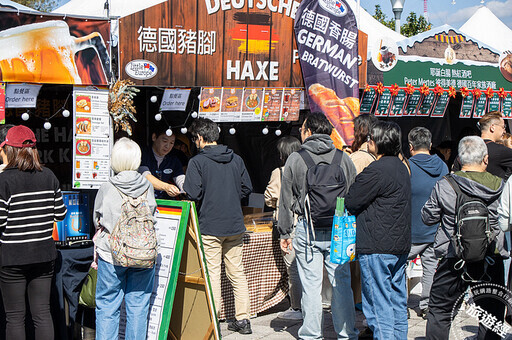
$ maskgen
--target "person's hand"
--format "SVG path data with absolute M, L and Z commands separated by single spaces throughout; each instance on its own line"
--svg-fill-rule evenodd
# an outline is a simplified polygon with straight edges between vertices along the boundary
M 285 254 L 289 254 L 293 249 L 292 243 L 292 239 L 281 239 L 280 242 L 281 249 Z
M 179 195 L 180 193 L 180 191 L 177 186 L 174 185 L 166 182 L 165 191 L 170 197 L 175 197 Z

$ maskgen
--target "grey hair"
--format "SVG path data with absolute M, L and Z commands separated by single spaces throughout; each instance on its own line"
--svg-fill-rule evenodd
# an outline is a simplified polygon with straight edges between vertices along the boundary
M 481 164 L 485 156 L 488 155 L 488 150 L 486 145 L 482 138 L 477 136 L 467 136 L 462 139 L 459 143 L 458 147 L 459 157 L 461 165 L 476 165 Z
M 409 132 L 408 137 L 408 141 L 412 146 L 414 150 L 430 150 L 431 146 L 432 134 L 427 128 L 423 127 L 415 127 Z
M 111 156 L 111 168 L 116 174 L 123 171 L 131 171 L 138 170 L 141 163 L 141 150 L 138 144 L 128 138 L 124 137 L 116 141 L 112 149 Z

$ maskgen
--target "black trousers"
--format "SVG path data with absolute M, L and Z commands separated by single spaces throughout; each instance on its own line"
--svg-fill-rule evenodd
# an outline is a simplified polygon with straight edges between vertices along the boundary
M 450 332 L 452 310 L 457 300 L 466 290 L 469 285 L 475 285 L 478 283 L 468 283 L 461 278 L 463 271 L 462 269 L 456 270 L 454 267 L 458 260 L 450 258 L 444 258 L 439 263 L 434 277 L 429 300 L 429 311 L 427 316 L 426 339 L 433 340 L 448 340 Z M 488 266 L 487 271 L 491 282 L 503 286 L 504 284 L 504 272 L 503 259 L 498 256 L 493 258 L 494 264 Z M 488 312 L 493 314 L 498 320 L 503 321 L 504 317 L 505 306 L 493 299 L 487 299 L 483 298 L 478 300 L 478 305 Z M 468 274 L 474 279 L 482 277 L 484 270 L 484 261 L 474 263 L 466 264 Z M 478 333 L 478 339 L 502 339 L 499 335 L 480 325 Z
M 27 297 L 35 329 L 35 340 L 50 340 L 54 339 L 54 332 L 52 319 L 50 311 L 50 296 L 51 286 L 54 269 L 54 261 L 20 266 L 8 266 L 0 268 L 0 285 L 6 317 L 6 339 L 26 339 L 25 329 L 26 299 Z

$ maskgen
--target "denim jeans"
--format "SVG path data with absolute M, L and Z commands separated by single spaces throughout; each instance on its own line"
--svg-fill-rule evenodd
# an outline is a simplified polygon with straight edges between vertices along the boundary
M 386 254 L 358 254 L 361 270 L 363 312 L 367 320 L 369 326 L 372 330 L 374 339 L 381 340 L 388 340 L 393 339 L 398 340 L 407 339 L 408 324 L 407 315 L 407 294 L 405 272 L 407 254 L 400 255 Z
M 355 327 L 355 310 L 351 286 L 350 269 L 349 263 L 338 265 L 330 262 L 331 229 L 316 229 L 314 238 L 310 230 L 306 230 L 305 222 L 300 218 L 296 226 L 296 234 L 293 242 L 299 275 L 302 285 L 302 296 L 301 303 L 303 319 L 303 323 L 298 333 L 300 339 L 322 339 L 323 318 L 322 299 L 321 294 L 322 290 L 323 270 L 325 264 L 329 279 L 333 287 L 331 306 L 333 324 L 338 339 L 357 339 L 358 331 Z M 310 245 L 307 241 L 307 232 L 310 232 Z
M 129 268 L 113 265 L 101 259 L 101 256 L 98 260 L 98 273 L 96 291 L 96 339 L 101 340 L 106 339 L 110 340 L 114 339 L 118 339 L 120 316 L 120 309 L 123 299 L 125 300 L 126 314 L 126 323 L 125 340 L 131 340 L 146 339 L 150 296 L 152 292 L 155 274 L 155 268 Z

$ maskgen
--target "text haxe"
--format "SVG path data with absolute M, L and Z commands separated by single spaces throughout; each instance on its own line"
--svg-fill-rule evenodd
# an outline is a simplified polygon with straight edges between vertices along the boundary
M 247 61 L 243 64 L 243 68 L 241 69 L 241 60 L 236 60 L 233 65 L 233 60 L 227 60 L 226 73 L 227 71 L 227 79 L 231 81 L 233 74 L 235 80 L 243 80 L 247 79 L 252 80 L 269 80 L 273 81 L 279 79 L 278 74 L 278 70 L 279 62 L 275 61 L 255 61 L 258 68 L 257 76 L 254 76 L 254 70 L 251 61 Z M 266 70 L 268 65 L 269 69 L 267 74 Z

